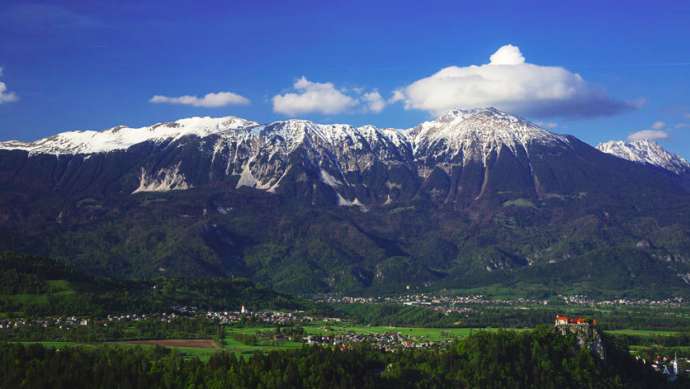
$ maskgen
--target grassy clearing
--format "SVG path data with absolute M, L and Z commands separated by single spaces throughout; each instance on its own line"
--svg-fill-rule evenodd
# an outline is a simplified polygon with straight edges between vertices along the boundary
M 649 330 L 627 329 L 623 329 L 621 330 L 608 330 L 605 332 L 615 335 L 624 335 L 645 337 L 666 336 L 675 336 L 681 333 L 677 331 L 655 330 Z
M 156 346 L 152 344 L 132 344 L 125 342 L 88 343 L 71 342 L 61 341 L 27 341 L 25 342 L 17 342 L 24 344 L 40 344 L 48 348 L 60 349 L 70 347 L 88 348 L 105 347 L 132 348 L 137 347 L 147 348 L 154 347 Z M 192 358 L 196 357 L 203 361 L 207 361 L 212 355 L 220 350 L 216 348 L 179 347 L 170 347 L 186 357 Z
M 236 339 L 233 335 L 256 335 L 262 332 L 272 332 L 275 327 L 265 327 L 245 327 L 241 328 L 227 327 L 225 330 L 226 337 L 223 341 L 223 349 L 235 353 L 245 356 L 250 355 L 255 352 L 266 352 L 282 350 L 298 349 L 302 347 L 302 343 L 295 341 L 274 341 L 261 339 L 254 344 L 248 344 Z
M 48 284 L 49 292 L 50 293 L 70 292 L 74 293 L 75 292 L 68 280 L 49 280 L 45 282 Z
M 20 342 L 16 342 L 27 345 L 34 344 L 40 344 L 48 348 L 52 348 L 75 347 L 95 347 L 101 345 L 101 343 L 84 343 L 64 341 L 24 341 Z
M 399 333 L 406 336 L 432 341 L 439 341 L 465 337 L 482 330 L 489 331 L 495 331 L 498 329 L 490 328 L 483 329 L 477 328 L 434 328 L 412 327 L 378 326 L 322 325 L 324 326 L 308 326 L 304 328 L 308 335 L 335 335 L 348 333 L 367 334 Z
M 72 285 L 66 280 L 49 280 L 46 282 L 48 286 L 48 290 L 44 293 L 20 293 L 8 295 L 0 295 L 4 299 L 13 303 L 25 306 L 44 306 L 49 304 L 49 297 L 68 297 L 76 295 L 77 292 L 73 289 Z

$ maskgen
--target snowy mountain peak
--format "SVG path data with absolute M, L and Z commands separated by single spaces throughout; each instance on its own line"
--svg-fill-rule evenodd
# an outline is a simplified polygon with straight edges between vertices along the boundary
M 490 107 L 486 108 L 465 110 L 461 109 L 452 110 L 432 121 L 425 122 L 410 131 L 409 135 L 413 140 L 416 153 L 432 153 L 435 157 L 454 158 L 462 157 L 463 161 L 476 160 L 485 162 L 491 153 L 499 151 L 503 146 L 516 153 L 520 150 L 527 150 L 528 145 L 534 143 L 555 145 L 561 147 L 567 147 L 569 142 L 567 137 L 552 133 L 528 121 Z
M 597 147 L 600 151 L 628 160 L 639 163 L 644 163 L 657 166 L 665 169 L 677 174 L 681 174 L 685 172 L 690 172 L 690 162 L 679 156 L 666 150 L 656 142 L 648 140 L 626 141 L 611 141 L 599 144 Z
M 190 135 L 202 137 L 214 134 L 221 134 L 258 125 L 258 123 L 235 117 L 230 116 L 217 118 L 207 117 L 193 117 L 165 123 L 159 123 L 152 126 L 136 128 L 131 128 L 121 125 L 102 131 L 68 131 L 32 142 L 9 141 L 0 143 L 0 149 L 16 149 L 28 151 L 32 154 L 83 154 L 105 152 L 126 149 L 133 145 L 148 141 L 153 141 L 157 142 L 170 139 L 176 139 Z
M 474 116 L 487 116 L 499 118 L 511 118 L 511 120 L 521 120 L 515 116 L 509 114 L 501 111 L 493 107 L 484 107 L 486 108 L 464 109 L 459 108 L 451 110 L 440 116 L 437 120 L 442 121 L 447 121 L 454 120 L 458 118 L 466 118 Z

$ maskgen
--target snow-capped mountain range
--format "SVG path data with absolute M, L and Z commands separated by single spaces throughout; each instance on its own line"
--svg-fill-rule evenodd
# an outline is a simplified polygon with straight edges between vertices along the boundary
M 473 161 L 486 165 L 489 158 L 505 149 L 515 153 L 528 155 L 528 144 L 550 144 L 564 148 L 568 147 L 568 138 L 548 132 L 525 120 L 490 108 L 469 110 L 454 110 L 436 119 L 407 130 L 381 129 L 371 126 L 354 127 L 343 124 L 319 124 L 303 120 L 289 120 L 263 124 L 234 117 L 208 118 L 196 117 L 139 128 L 120 126 L 103 131 L 72 131 L 27 143 L 15 141 L 0 142 L 0 149 L 25 150 L 31 155 L 45 154 L 62 155 L 86 155 L 126 150 L 132 146 L 146 142 L 162 145 L 174 143 L 188 137 L 195 137 L 212 146 L 211 162 L 224 161 L 226 175 L 239 176 L 237 187 L 246 186 L 274 192 L 288 170 L 289 156 L 299 150 L 306 152 L 303 156 L 309 163 L 319 167 L 321 181 L 333 187 L 350 186 L 346 174 L 370 169 L 375 162 L 405 165 L 413 169 L 416 161 L 422 162 L 419 171 L 425 177 L 437 165 L 466 165 Z M 186 189 L 193 186 L 182 175 L 179 162 L 152 172 L 142 167 L 139 185 L 134 192 L 161 190 Z
M 540 198 L 598 189 L 589 172 L 601 169 L 601 164 L 611 165 L 610 159 L 574 137 L 552 133 L 528 121 L 492 108 L 453 111 L 407 130 L 383 129 L 370 126 L 355 127 L 344 124 L 319 124 L 303 120 L 287 120 L 263 124 L 235 117 L 195 117 L 138 128 L 120 126 L 103 131 L 70 131 L 32 142 L 0 141 L 0 150 L 12 151 L 14 158 L 25 158 L 45 168 L 47 163 L 65 164 L 65 170 L 56 168 L 45 174 L 61 172 L 59 177 L 50 176 L 47 182 L 60 189 L 69 184 L 75 190 L 71 180 L 84 179 L 91 187 L 96 182 L 123 193 L 181 190 L 222 183 L 236 189 L 248 187 L 272 193 L 288 193 L 317 202 L 335 203 L 341 206 L 357 206 L 380 205 L 421 195 L 443 203 L 468 204 L 492 194 Z M 645 160 L 678 171 L 685 161 L 663 154 L 649 143 Z M 636 161 L 628 154 L 604 147 L 603 151 Z M 107 172 L 113 176 L 105 178 L 102 166 L 120 161 Z M 50 156 L 57 157 L 57 162 L 39 162 Z M 22 176 L 16 170 L 7 176 Z M 16 151 L 23 151 L 26 157 L 20 157 Z M 26 166 L 16 160 L 17 167 Z M 612 175 L 619 175 L 612 167 Z
M 627 141 L 611 141 L 599 144 L 596 148 L 601 151 L 630 161 L 657 166 L 678 174 L 682 174 L 690 171 L 690 162 L 679 156 L 668 151 L 654 141 L 647 140 Z
M 304 120 L 289 120 L 263 124 L 235 117 L 195 117 L 138 128 L 119 126 L 102 131 L 68 131 L 32 142 L 10 141 L 0 142 L 0 149 L 16 149 L 28 151 L 32 154 L 89 154 L 123 150 L 145 141 L 162 142 L 179 139 L 186 136 L 206 137 L 217 134 L 223 139 L 254 138 L 258 140 L 265 140 L 275 135 L 281 137 L 287 152 L 309 139 L 336 146 L 346 139 L 361 147 L 365 144 L 382 142 L 405 151 L 413 150 L 417 155 L 433 149 L 435 157 L 443 155 L 454 157 L 461 155 L 466 159 L 485 160 L 490 152 L 505 146 L 514 152 L 531 142 L 567 143 L 566 138 L 547 131 L 528 121 L 491 108 L 466 110 L 453 110 L 435 120 L 422 123 L 417 127 L 405 130 L 381 129 L 368 125 L 356 128 L 345 124 L 319 124 Z
M 136 144 L 148 141 L 160 142 L 177 139 L 186 136 L 204 137 L 218 133 L 229 133 L 258 125 L 257 123 L 234 117 L 211 118 L 207 117 L 194 117 L 167 123 L 159 123 L 152 126 L 137 128 L 131 128 L 121 125 L 102 131 L 68 131 L 32 142 L 9 141 L 0 143 L 0 149 L 16 149 L 28 151 L 32 154 L 89 154 L 107 152 L 118 150 L 124 150 Z
M 563 266 L 547 275 L 565 274 L 564 282 L 592 282 L 592 275 L 603 275 L 613 269 L 618 279 L 640 280 L 629 269 L 647 269 L 656 262 L 652 275 L 670 274 L 657 285 L 685 285 L 690 263 L 687 255 L 690 205 L 688 176 L 661 170 L 659 165 L 681 172 L 674 160 L 652 143 L 612 155 L 613 145 L 599 150 L 573 136 L 556 134 L 515 116 L 491 108 L 453 111 L 405 130 L 288 120 L 262 124 L 238 118 L 190 118 L 138 128 L 120 126 L 103 131 L 71 131 L 33 142 L 0 142 L 0 249 L 63 256 L 98 273 L 133 276 L 169 274 L 179 276 L 238 275 L 301 292 L 332 291 L 339 288 L 400 287 L 445 281 L 444 286 L 495 284 L 504 278 L 476 277 L 538 266 Z M 530 283 L 543 281 L 536 273 L 525 273 Z

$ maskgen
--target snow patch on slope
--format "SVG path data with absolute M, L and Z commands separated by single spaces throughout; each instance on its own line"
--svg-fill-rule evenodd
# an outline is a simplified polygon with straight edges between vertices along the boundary
M 359 198 L 354 198 L 354 200 L 348 200 L 346 199 L 338 193 L 336 191 L 338 203 L 338 206 L 349 207 L 359 207 L 366 210 L 366 206 L 360 202 Z
M 326 170 L 322 169 L 320 171 L 321 181 L 330 186 L 334 188 L 344 185 L 341 181 L 329 174 Z
M 144 192 L 165 192 L 175 190 L 186 190 L 192 188 L 192 187 L 187 181 L 184 175 L 180 173 L 180 168 L 181 162 L 178 162 L 174 167 L 161 169 L 153 174 L 148 174 L 145 168 L 141 168 L 138 188 L 133 191 L 132 194 Z

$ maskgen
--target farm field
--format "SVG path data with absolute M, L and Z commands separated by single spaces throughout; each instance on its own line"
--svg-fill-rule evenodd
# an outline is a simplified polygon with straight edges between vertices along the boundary
M 68 347 L 94 347 L 105 345 L 112 347 L 150 347 L 159 346 L 171 348 L 187 357 L 197 357 L 203 361 L 208 360 L 214 353 L 224 350 L 244 357 L 248 357 L 257 352 L 267 352 L 284 350 L 299 349 L 304 345 L 298 339 L 280 338 L 274 338 L 276 326 L 247 326 L 245 327 L 225 327 L 224 339 L 162 339 L 140 340 L 99 343 L 84 343 L 51 341 L 21 342 L 26 344 L 39 343 L 47 347 L 55 348 Z M 373 326 L 325 323 L 304 326 L 304 336 L 329 336 L 342 335 L 351 333 L 363 335 L 398 333 L 419 342 L 429 341 L 433 342 L 450 341 L 463 338 L 480 331 L 498 331 L 500 328 L 437 328 L 386 326 Z M 605 331 L 609 334 L 621 336 L 631 336 L 639 338 L 672 337 L 682 335 L 677 331 L 626 329 Z M 652 349 L 656 345 L 644 345 L 630 344 L 630 351 L 637 353 Z M 672 348 L 677 351 L 686 355 L 690 350 L 690 345 L 683 345 Z M 527 329 L 510 329 L 516 331 L 521 331 Z
M 629 329 L 621 329 L 619 330 L 607 330 L 606 332 L 610 334 L 619 335 L 625 335 L 646 337 L 659 336 L 673 336 L 681 334 L 679 331 L 665 330 L 651 330 Z
M 364 334 L 364 335 L 371 334 L 399 333 L 405 336 L 423 339 L 430 341 L 435 341 L 450 340 L 456 338 L 462 338 L 470 335 L 475 332 L 482 331 L 497 331 L 499 328 L 438 328 L 416 327 L 382 326 L 370 326 L 328 325 L 326 326 L 309 326 L 305 327 L 306 333 L 310 335 L 336 335 L 349 333 Z
M 150 347 L 159 346 L 172 348 L 189 357 L 198 357 L 202 360 L 206 360 L 213 354 L 219 351 L 224 350 L 247 357 L 256 352 L 265 352 L 295 349 L 302 347 L 302 343 L 294 340 L 282 340 L 274 341 L 257 335 L 272 333 L 276 327 L 270 326 L 253 326 L 251 327 L 225 327 L 225 338 L 220 341 L 208 339 L 177 339 L 139 340 L 97 343 L 90 343 L 45 341 L 21 342 L 27 344 L 38 343 L 50 348 L 71 347 L 95 347 L 101 345 L 106 345 L 116 347 Z M 338 335 L 353 333 L 365 335 L 373 334 L 397 333 L 422 341 L 440 341 L 466 337 L 477 331 L 497 331 L 497 328 L 484 329 L 480 328 L 434 328 L 412 327 L 378 326 L 334 325 L 304 325 L 305 335 Z
M 366 335 L 373 334 L 399 333 L 405 336 L 420 338 L 431 341 L 449 340 L 455 338 L 460 338 L 468 336 L 475 332 L 482 331 L 496 331 L 500 328 L 452 328 L 418 327 L 384 326 L 349 325 L 345 324 L 317 324 L 315 325 L 308 325 L 303 327 L 306 335 L 330 336 L 351 333 Z M 231 336 L 235 334 L 250 335 L 255 335 L 264 332 L 274 330 L 275 327 L 269 326 L 255 326 L 250 327 L 230 327 L 226 328 L 226 336 Z
M 139 345 L 157 345 L 165 347 L 182 348 L 213 348 L 217 349 L 221 347 L 214 341 L 209 339 L 163 339 L 157 340 L 136 340 L 124 342 L 128 344 Z

